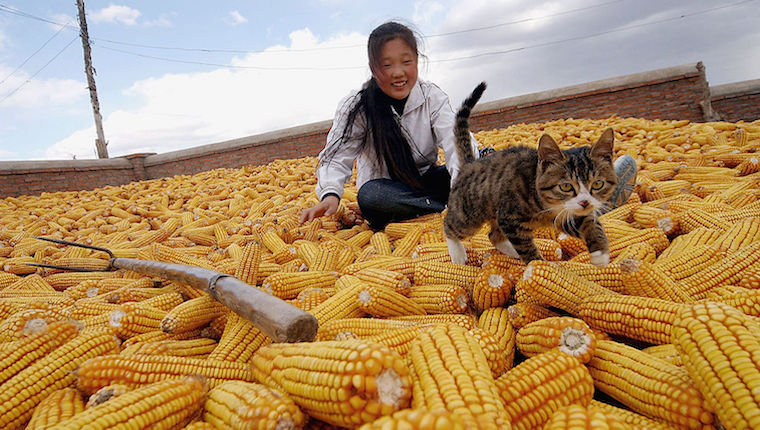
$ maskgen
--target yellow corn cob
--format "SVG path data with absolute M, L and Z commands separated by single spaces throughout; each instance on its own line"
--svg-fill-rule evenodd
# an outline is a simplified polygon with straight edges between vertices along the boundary
M 471 425 L 482 419 L 486 422 L 495 423 L 505 421 L 504 406 L 499 397 L 499 392 L 491 374 L 491 370 L 480 346 L 477 341 L 467 334 L 466 330 L 456 325 L 436 325 L 428 330 L 421 332 L 412 344 L 408 354 L 412 372 L 413 392 L 413 408 L 426 408 L 431 410 L 446 409 L 458 415 Z
M 512 369 L 514 360 L 516 332 L 510 321 L 509 311 L 506 308 L 500 307 L 485 309 L 478 318 L 477 325 L 480 329 L 493 335 L 499 343 L 499 348 L 505 351 L 504 357 L 505 359 L 505 370 Z
M 198 337 L 200 335 L 200 331 L 196 331 L 184 333 L 180 333 L 175 335 L 165 333 L 159 330 L 156 330 L 134 336 L 121 342 L 122 350 L 141 343 L 153 342 L 167 340 L 184 340 Z
M 512 367 L 513 361 L 514 350 L 508 351 L 506 348 L 507 346 L 500 337 L 478 327 L 474 327 L 468 331 L 468 335 L 472 336 L 480 344 L 481 349 L 485 356 L 493 378 L 497 378 L 510 368 Z
M 392 255 L 392 248 L 388 236 L 385 232 L 379 231 L 381 232 L 375 232 L 370 239 L 370 244 L 374 247 L 377 254 L 380 255 Z
M 432 429 L 465 430 L 468 428 L 465 421 L 457 415 L 446 410 L 438 410 L 430 411 L 426 409 L 419 408 L 415 409 L 406 409 L 396 412 L 389 416 L 385 416 L 359 427 L 359 430 L 391 430 L 414 429 Z
M 646 297 L 650 297 L 673 301 L 679 303 L 686 303 L 692 301 L 692 299 L 682 286 L 671 278 L 663 271 L 659 267 L 644 261 L 639 261 L 630 259 L 620 261 L 622 288 L 624 294 Z
M 113 385 L 109 385 L 98 390 L 89 397 L 86 404 L 85 403 L 85 408 L 89 408 L 100 405 L 111 399 L 115 398 L 132 390 L 132 389 L 124 385 L 115 384 Z
M 218 346 L 216 340 L 205 338 L 182 340 L 166 340 L 162 341 L 141 343 L 137 345 L 133 351 L 124 348 L 120 354 L 127 355 L 131 353 L 137 354 L 154 355 L 166 355 L 204 359 Z
M 217 427 L 204 421 L 194 421 L 181 429 L 183 430 L 217 430 Z
M 144 234 L 135 240 L 130 242 L 129 247 L 138 248 L 154 243 L 159 243 L 164 241 L 174 234 L 177 230 L 180 224 L 180 220 L 176 218 L 169 218 L 156 230 Z
M 540 305 L 527 302 L 519 302 L 509 306 L 507 309 L 509 316 L 510 324 L 517 330 L 532 322 L 545 318 L 559 316 L 559 314 Z
M 146 277 L 142 277 L 138 279 L 116 278 L 97 280 L 90 280 L 84 281 L 77 285 L 65 289 L 64 293 L 75 299 L 87 298 L 91 298 L 101 294 L 109 293 L 122 288 L 151 288 L 156 286 L 155 282 L 150 278 Z
M 185 376 L 196 375 L 204 378 L 211 388 L 228 380 L 234 380 L 253 381 L 250 369 L 245 363 L 205 359 L 201 360 L 191 358 L 160 355 L 101 355 L 82 362 L 77 371 L 77 387 L 86 394 L 91 394 L 107 385 L 116 384 L 121 384 L 132 388 L 164 380 L 181 378 Z
M 363 318 L 342 318 L 329 321 L 319 327 L 316 340 L 336 340 L 337 336 L 343 333 L 350 333 L 355 336 L 361 338 L 369 337 L 393 331 L 399 328 L 418 326 L 420 324 L 410 321 L 402 321 L 391 319 Z
M 422 315 L 426 314 L 426 308 L 414 300 L 399 293 L 390 288 L 379 285 L 365 285 L 359 289 L 356 298 L 359 303 L 360 308 L 367 314 L 377 317 L 390 317 L 406 315 Z
M 760 216 L 760 201 L 756 200 L 737 209 L 716 214 L 720 217 L 720 218 L 731 223 L 751 218 Z
M 641 349 L 643 351 L 660 359 L 677 366 L 682 366 L 682 361 L 678 352 L 673 343 L 665 343 L 667 344 L 655 345 Z
M 690 377 L 680 368 L 630 346 L 610 340 L 599 340 L 597 344 L 595 355 L 587 365 L 597 388 L 628 407 L 632 410 L 650 417 L 661 419 L 679 428 L 712 428 L 714 418 L 712 409 L 697 389 Z
M 20 339 L 31 330 L 33 332 L 37 326 L 42 326 L 43 323 L 51 323 L 57 321 L 65 321 L 70 319 L 70 315 L 67 311 L 58 309 L 55 306 L 47 305 L 43 303 L 35 303 L 35 304 L 20 310 L 14 313 L 0 323 L 0 342 L 6 342 Z
M 559 267 L 572 272 L 586 279 L 602 286 L 616 292 L 623 292 L 621 277 L 621 270 L 619 264 L 610 264 L 602 268 L 589 263 L 582 263 L 576 262 L 564 261 L 559 263 Z
M 603 287 L 576 274 L 549 262 L 536 260 L 531 262 L 525 271 L 523 279 L 515 285 L 515 297 L 518 302 L 528 300 L 540 305 L 551 306 L 565 310 L 573 315 L 577 315 L 579 305 L 589 297 L 605 294 L 618 294 L 613 291 Z
M 645 195 L 649 203 L 650 202 L 668 197 L 684 195 L 690 192 L 691 186 L 690 182 L 683 180 L 668 180 L 664 181 L 657 181 L 648 186 L 645 190 Z M 635 209 L 640 211 L 640 208 Z M 635 212 L 634 214 L 633 213 L 635 219 Z
M 379 256 L 370 260 L 351 264 L 343 268 L 340 272 L 342 274 L 350 274 L 352 275 L 361 270 L 368 268 L 378 268 L 400 272 L 408 277 L 413 281 L 415 262 L 421 260 L 404 257 L 383 256 Z
M 67 267 L 87 269 L 95 271 L 106 270 L 110 267 L 110 261 L 106 259 L 94 258 L 88 257 L 90 258 L 59 258 L 51 261 L 51 264 Z
M 0 288 L 4 289 L 18 281 L 25 279 L 13 274 L 2 271 L 0 271 Z
M 142 306 L 146 306 L 165 311 L 168 311 L 183 303 L 183 296 L 187 295 L 184 289 L 179 292 L 171 292 L 162 294 L 143 300 L 138 303 Z M 200 296 L 205 296 L 206 292 L 200 292 Z M 192 289 L 198 291 L 200 290 Z
M 110 313 L 108 319 L 109 324 L 115 334 L 121 339 L 125 339 L 140 334 L 159 329 L 162 319 L 166 316 L 167 312 L 144 304 L 144 302 L 129 302 L 118 306 L 120 308 Z
M 325 246 L 320 246 L 316 254 L 312 263 L 309 268 L 310 271 L 337 271 L 339 253 L 336 248 Z
M 534 243 L 542 256 L 546 261 L 558 261 L 562 259 L 563 255 L 562 248 L 558 241 L 551 239 L 534 238 Z
M 699 245 L 691 248 L 682 252 L 668 256 L 661 255 L 655 262 L 655 266 L 673 280 L 679 281 L 695 274 L 720 261 L 721 255 L 718 248 L 712 245 Z
M 361 317 L 365 315 L 364 311 L 362 310 L 356 297 L 363 285 L 357 284 L 339 290 L 332 296 L 312 309 L 310 313 L 315 316 L 320 326 L 334 319 Z
M 275 273 L 265 278 L 261 286 L 262 289 L 275 296 L 284 299 L 290 299 L 294 298 L 302 291 L 307 288 L 327 288 L 334 287 L 337 277 L 336 272 L 310 270 L 306 272 L 281 272 Z
M 172 334 L 185 331 L 189 331 L 207 324 L 214 319 L 230 311 L 227 307 L 209 296 L 203 296 L 186 301 L 170 310 L 160 321 L 160 327 L 162 331 Z
M 354 427 L 408 407 L 412 392 L 409 370 L 403 359 L 398 354 L 381 344 L 352 339 L 343 341 L 329 341 L 294 344 L 274 344 L 260 348 L 251 359 L 252 371 L 259 382 L 284 392 L 309 415 L 334 425 L 349 427 Z
M 469 330 L 477 326 L 477 318 L 471 314 L 466 314 L 444 313 L 446 314 L 412 315 L 391 318 L 394 320 L 408 322 L 414 322 L 420 324 L 455 324 Z
M 79 326 L 72 321 L 56 321 L 48 323 L 43 320 L 33 319 L 26 324 L 25 335 L 18 340 L 12 341 L 0 350 L 0 383 L 3 383 L 34 362 L 71 339 L 79 333 Z
M 500 307 L 507 303 L 511 296 L 512 290 L 515 284 L 515 279 L 506 275 L 503 270 L 494 268 L 484 269 L 479 273 L 472 286 L 472 302 L 479 313 L 489 308 Z
M 576 430 L 597 429 L 620 430 L 632 430 L 632 428 L 615 415 L 592 406 L 585 407 L 577 404 L 571 404 L 557 409 L 544 424 L 543 429 L 548 430 Z
M 760 376 L 760 341 L 757 337 L 760 327 L 756 320 L 750 319 L 731 306 L 719 303 L 706 302 L 684 307 L 678 315 L 673 327 L 673 342 L 680 355 L 685 368 L 708 403 L 714 409 L 719 420 L 727 428 L 757 428 L 760 424 L 760 395 L 755 388 Z
M 658 258 L 670 258 L 699 246 L 711 244 L 715 240 L 724 232 L 722 230 L 703 228 L 698 228 L 688 233 L 680 235 L 675 238 L 669 247 L 658 256 Z
M 753 289 L 760 289 L 760 266 L 755 266 L 757 267 L 748 268 L 741 273 L 741 277 L 737 285 L 744 288 Z
M 607 414 L 613 415 L 634 429 L 661 430 L 676 430 L 674 426 L 661 421 L 652 419 L 638 413 L 618 407 L 596 400 L 592 400 L 588 406 L 604 411 Z
M 737 221 L 712 244 L 722 251 L 730 252 L 737 251 L 753 242 L 760 241 L 760 217 L 753 217 Z
M 640 230 L 635 227 L 627 222 L 615 219 L 608 220 L 603 220 L 602 223 L 605 233 L 610 241 L 626 237 L 627 236 L 638 233 Z
M 0 274 L 11 276 L 15 279 L 15 282 L 11 283 L 4 287 L 0 293 L 5 294 L 16 292 L 22 292 L 45 293 L 43 292 L 55 293 L 56 291 L 46 280 L 39 275 L 35 274 L 21 277 L 3 272 L 0 272 Z
M 219 428 L 232 428 L 247 429 L 262 428 L 283 429 L 290 428 L 294 429 L 301 428 L 305 423 L 306 417 L 291 399 L 279 391 L 260 384 L 237 381 L 228 381 L 210 390 L 203 408 L 203 419 Z
M 84 361 L 96 356 L 114 351 L 118 348 L 118 340 L 106 330 L 100 330 L 80 334 L 25 368 L 5 382 L 0 387 L 0 427 L 9 430 L 22 428 L 30 418 L 36 405 L 51 393 L 62 388 L 70 386 L 78 379 L 74 371 Z
M 221 337 L 217 346 L 208 356 L 208 360 L 247 362 L 259 347 L 271 343 L 271 339 L 269 338 L 249 321 L 239 316 L 235 312 L 228 313 L 228 319 Z
M 730 254 L 719 262 L 696 274 L 681 281 L 688 294 L 695 299 L 702 299 L 711 288 L 721 285 L 725 285 L 734 283 L 741 279 L 741 273 L 748 268 L 757 265 L 760 261 L 760 242 L 755 242 L 741 250 Z
M 402 273 L 394 271 L 377 268 L 368 268 L 366 269 L 360 270 L 353 275 L 359 279 L 370 285 L 379 285 L 388 287 L 401 294 L 408 295 L 410 291 L 411 283 L 408 277 Z
M 35 407 L 31 418 L 25 429 L 30 430 L 42 430 L 50 428 L 81 412 L 86 408 L 81 394 L 75 388 L 63 388 L 52 392 Z
M 581 239 L 567 234 L 563 232 L 557 236 L 557 241 L 562 249 L 564 256 L 571 258 L 578 254 L 588 250 L 585 242 Z
M 262 255 L 262 247 L 260 243 L 256 241 L 252 241 L 245 245 L 243 249 L 235 271 L 235 277 L 250 285 L 257 285 L 257 280 L 258 270 L 261 263 Z
M 720 230 L 724 231 L 728 230 L 731 226 L 729 222 L 722 219 L 717 216 L 703 210 L 696 208 L 695 209 L 691 209 L 681 214 L 680 221 L 681 231 L 687 233 L 692 231 L 697 228 L 701 227 Z
M 192 377 L 181 379 L 156 382 L 123 394 L 97 406 L 89 408 L 54 427 L 62 430 L 88 428 L 96 429 L 131 428 L 172 429 L 184 426 L 193 418 L 202 407 L 206 391 L 201 378 Z
M 760 171 L 760 158 L 756 155 L 748 158 L 740 163 L 736 168 L 736 170 L 740 176 L 744 176 L 752 174 Z
M 623 295 L 601 295 L 587 298 L 578 308 L 578 316 L 588 323 L 591 327 L 610 333 L 655 344 L 662 344 L 669 343 L 673 321 L 677 313 L 683 305 L 672 301 L 654 298 Z
M 52 287 L 58 291 L 62 291 L 70 287 L 75 286 L 84 281 L 117 278 L 121 278 L 121 273 L 117 272 L 69 272 L 67 273 L 63 273 L 53 274 L 45 277 L 45 279 Z
M 107 302 L 117 304 L 133 301 L 142 301 L 156 297 L 164 294 L 179 293 L 181 292 L 174 284 L 170 284 L 165 287 L 157 287 L 145 288 L 128 286 L 120 288 L 109 293 L 102 295 Z
M 633 210 L 642 204 L 640 197 L 637 193 L 633 193 L 626 203 L 614 209 L 613 209 L 599 217 L 599 220 L 603 222 L 603 225 L 606 221 L 617 220 L 627 222 L 631 220 L 631 215 Z
M 554 349 L 577 358 L 583 363 L 587 363 L 593 355 L 597 339 L 589 326 L 582 320 L 571 317 L 546 318 L 527 324 L 520 329 L 516 337 L 516 345 L 522 354 L 529 357 Z
M 540 428 L 548 419 L 553 412 L 563 406 L 576 403 L 585 406 L 589 404 L 593 395 L 594 385 L 589 372 L 581 362 L 576 358 L 558 351 L 549 351 L 527 359 L 497 379 L 496 384 L 513 428 L 518 429 Z
M 448 262 L 423 262 L 416 265 L 414 271 L 414 280 L 415 284 L 447 284 L 460 286 L 469 290 L 481 270 L 479 267 L 467 266 L 459 265 Z
M 397 240 L 394 244 L 394 248 L 391 255 L 395 256 L 406 257 L 410 256 L 415 248 L 419 243 L 422 236 L 427 230 L 426 226 L 422 225 L 416 225 L 407 231 L 403 238 Z
M 438 314 L 463 313 L 468 307 L 469 296 L 464 288 L 458 285 L 446 284 L 415 284 L 410 288 L 409 298 L 419 304 L 429 314 Z
M 300 292 L 296 298 L 289 302 L 305 311 L 309 311 L 329 298 L 337 291 L 334 287 L 332 288 L 308 288 Z
M 92 299 L 80 299 L 71 306 L 66 309 L 74 319 L 81 320 L 90 317 L 112 312 L 120 307 L 118 304 L 103 302 Z
M 36 267 L 27 265 L 26 263 L 41 263 L 33 257 L 27 256 L 21 256 L 19 257 L 13 257 L 5 259 L 0 267 L 4 272 L 16 275 L 26 275 L 35 273 L 39 269 Z

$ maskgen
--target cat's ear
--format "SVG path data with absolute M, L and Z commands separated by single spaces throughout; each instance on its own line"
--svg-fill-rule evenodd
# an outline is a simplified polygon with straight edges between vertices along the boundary
M 549 166 L 551 164 L 558 164 L 563 163 L 566 157 L 552 137 L 548 134 L 543 134 L 539 140 L 538 149 L 538 153 L 539 165 L 542 170 Z
M 602 134 L 601 136 L 591 149 L 591 157 L 604 159 L 610 162 L 612 161 L 613 154 L 614 138 L 614 130 L 611 128 L 607 128 Z

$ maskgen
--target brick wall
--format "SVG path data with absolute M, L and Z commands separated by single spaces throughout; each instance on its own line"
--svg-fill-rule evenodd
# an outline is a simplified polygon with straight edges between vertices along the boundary
M 712 107 L 722 120 L 731 122 L 746 121 L 753 121 L 760 118 L 760 79 L 711 87 L 711 97 Z
M 697 122 L 722 118 L 728 121 L 760 119 L 760 80 L 717 87 L 711 91 L 705 78 L 705 69 L 700 63 L 630 75 L 480 104 L 474 109 L 471 121 L 473 131 L 501 128 L 518 123 L 540 122 L 564 118 L 603 118 L 613 115 L 655 119 L 686 119 Z M 223 167 L 234 168 L 243 166 L 264 164 L 274 160 L 316 155 L 323 147 L 331 120 L 193 148 L 161 154 L 139 154 L 102 160 L 42 161 L 0 162 L 0 197 L 39 194 L 46 191 L 83 190 L 147 179 L 191 174 Z

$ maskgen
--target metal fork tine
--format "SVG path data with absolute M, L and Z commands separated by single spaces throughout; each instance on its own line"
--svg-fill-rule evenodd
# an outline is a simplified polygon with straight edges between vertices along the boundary
M 38 267 L 47 268 L 57 269 L 69 271 L 84 272 L 100 272 L 104 270 L 87 269 L 76 267 L 64 266 L 36 263 L 22 263 L 26 265 Z
M 101 247 L 74 242 L 60 239 L 34 236 L 32 236 L 36 239 L 42 240 L 55 243 L 73 246 L 94 250 L 100 251 L 104 252 L 108 254 L 110 258 L 114 258 L 114 254 L 109 250 Z

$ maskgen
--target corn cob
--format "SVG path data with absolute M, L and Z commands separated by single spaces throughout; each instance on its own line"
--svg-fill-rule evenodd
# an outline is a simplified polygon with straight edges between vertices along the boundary
M 522 280 L 515 285 L 515 297 L 518 302 L 528 300 L 528 298 L 536 304 L 556 307 L 565 310 L 573 315 L 577 315 L 578 308 L 583 301 L 592 296 L 606 294 L 618 294 L 613 291 L 581 277 L 552 263 L 544 261 L 532 261 L 526 269 Z
M 0 387 L 0 427 L 10 430 L 22 428 L 30 418 L 36 405 L 51 393 L 62 388 L 72 385 L 78 377 L 73 372 L 84 361 L 96 356 L 114 351 L 118 348 L 118 340 L 106 330 L 99 330 L 80 334 L 25 368 L 5 382 Z
M 227 380 L 234 380 L 253 381 L 249 367 L 244 363 L 206 359 L 200 360 L 184 357 L 156 355 L 102 355 L 83 362 L 78 369 L 77 387 L 86 394 L 91 394 L 99 389 L 112 384 L 121 384 L 132 388 L 169 379 L 175 379 L 191 375 L 203 376 L 211 388 Z
M 180 291 L 176 286 L 170 284 L 164 287 L 153 287 L 147 288 L 127 286 L 102 295 L 103 298 L 109 303 L 119 304 L 132 301 L 142 301 L 156 297 L 164 294 L 179 293 Z
M 667 257 L 661 256 L 656 260 L 655 265 L 658 268 L 667 276 L 676 281 L 679 281 L 697 273 L 716 263 L 720 260 L 721 256 L 717 247 L 712 245 L 701 245 L 689 249 L 681 253 Z
M 140 334 L 159 329 L 162 319 L 166 316 L 167 312 L 144 304 L 144 302 L 129 302 L 120 305 L 118 309 L 110 313 L 108 317 L 108 322 L 114 333 L 121 339 L 125 339 Z
M 556 240 L 559 243 L 563 253 L 563 256 L 569 258 L 573 257 L 578 254 L 588 250 L 586 243 L 581 239 L 567 234 L 563 232 L 558 235 Z
M 496 307 L 500 307 L 507 303 L 510 298 L 515 282 L 514 277 L 509 277 L 500 269 L 490 268 L 492 269 L 483 269 L 476 279 L 472 287 L 472 292 L 471 296 L 473 304 L 478 312 L 482 312 L 486 309 Z
M 513 428 L 518 429 L 540 428 L 548 419 L 553 412 L 563 406 L 575 403 L 587 406 L 591 400 L 594 389 L 593 382 L 589 372 L 578 359 L 558 351 L 549 351 L 527 359 L 497 379 L 496 384 Z
M 430 329 L 434 325 L 430 324 L 414 324 L 412 325 L 399 327 L 366 337 L 368 341 L 379 343 L 386 346 L 396 352 L 403 358 L 407 359 L 407 354 L 412 344 L 420 332 Z M 338 333 L 333 340 L 356 339 L 360 339 L 360 337 L 351 332 L 345 331 Z
M 85 410 L 84 401 L 81 394 L 76 389 L 67 387 L 52 392 L 35 407 L 30 420 L 26 427 L 29 430 L 42 430 L 50 428 L 67 419 Z
M 728 428 L 757 428 L 760 424 L 760 395 L 755 387 L 760 377 L 760 343 L 756 335 L 760 330 L 760 325 L 731 306 L 719 303 L 706 302 L 684 307 L 678 315 L 673 327 L 673 342 L 681 357 L 684 366 L 696 385 L 716 414 L 721 423 Z
M 205 338 L 185 340 L 168 340 L 152 342 L 145 342 L 135 345 L 131 348 L 123 348 L 120 354 L 125 355 L 135 354 L 152 355 L 165 355 L 203 359 L 207 358 L 217 345 L 216 340 Z
M 697 228 L 689 233 L 681 235 L 675 238 L 669 247 L 658 256 L 658 258 L 670 258 L 696 247 L 710 244 L 720 236 L 723 234 L 723 230 L 703 228 Z
M 461 313 L 467 309 L 468 305 L 469 297 L 465 289 L 458 285 L 444 284 L 424 284 L 420 283 L 412 286 L 409 294 L 409 298 L 419 304 L 429 314 L 438 314 Z
M 712 244 L 722 251 L 731 252 L 737 251 L 752 243 L 760 240 L 760 217 L 754 217 L 737 221 Z
M 411 346 L 408 359 L 411 364 L 413 388 L 413 408 L 426 408 L 430 410 L 445 409 L 458 415 L 471 425 L 482 419 L 486 422 L 495 423 L 505 421 L 504 408 L 483 351 L 475 339 L 471 338 L 463 328 L 452 324 L 435 326 L 429 330 L 421 332 Z
M 508 345 L 502 341 L 500 337 L 478 327 L 468 330 L 468 335 L 472 336 L 479 344 L 485 356 L 493 378 L 497 378 L 507 370 L 512 367 L 513 362 L 514 350 L 509 351 L 506 349 Z
M 320 326 L 331 320 L 338 319 L 360 317 L 364 316 L 365 314 L 356 298 L 363 285 L 360 283 L 342 289 L 338 289 L 335 294 L 309 311 L 317 320 Z
M 610 340 L 597 341 L 597 347 L 594 357 L 587 365 L 597 388 L 628 407 L 632 410 L 647 416 L 664 420 L 670 424 L 680 428 L 712 428 L 714 419 L 712 407 L 708 405 L 688 375 L 680 368 L 630 346 Z
M 732 223 L 760 216 L 760 202 L 756 198 L 754 201 L 743 206 L 737 209 L 720 213 L 718 215 L 720 218 L 730 223 Z
M 360 270 L 353 275 L 370 285 L 379 285 L 388 287 L 401 294 L 408 296 L 411 285 L 409 278 L 402 273 L 394 271 L 377 268 L 369 268 Z
M 508 309 L 501 307 L 487 309 L 481 313 L 476 324 L 480 329 L 493 335 L 499 343 L 499 348 L 504 351 L 505 365 L 505 371 L 513 367 L 515 351 L 516 332 L 510 321 Z
M 586 407 L 576 404 L 571 404 L 557 409 L 544 424 L 543 429 L 548 430 L 584 430 L 588 429 L 629 430 L 633 430 L 630 426 L 624 422 L 615 415 L 591 406 Z
M 216 348 L 209 354 L 208 359 L 214 361 L 229 361 L 246 362 L 260 346 L 271 343 L 271 339 L 269 338 L 249 321 L 239 316 L 235 312 L 228 313 L 228 319 Z
M 204 421 L 194 421 L 181 429 L 183 430 L 217 430 L 217 427 L 211 424 Z
M 655 344 L 662 344 L 669 343 L 673 321 L 677 313 L 683 305 L 671 301 L 655 298 L 620 295 L 603 295 L 588 298 L 578 309 L 578 315 L 592 327 L 608 333 Z
M 15 341 L 10 342 L 4 348 L 0 349 L 0 385 L 28 366 L 71 339 L 79 333 L 79 326 L 72 321 L 58 321 L 47 323 L 43 320 L 32 319 L 27 324 L 26 335 Z
M 361 270 L 368 268 L 378 268 L 400 272 L 410 278 L 410 281 L 414 282 L 414 278 L 415 262 L 421 261 L 421 258 L 415 259 L 405 257 L 379 256 L 377 258 L 357 263 L 353 263 L 343 268 L 340 272 L 342 274 L 348 274 L 352 275 Z
M 33 331 L 38 326 L 44 327 L 44 323 L 51 323 L 57 321 L 66 321 L 70 319 L 70 314 L 64 310 L 60 310 L 53 306 L 42 303 L 35 303 L 33 306 L 17 311 L 0 323 L 0 342 L 6 342 L 20 339 L 31 330 Z
M 741 273 L 748 268 L 757 265 L 760 260 L 760 242 L 755 242 L 741 250 L 730 254 L 719 262 L 702 271 L 695 274 L 681 281 L 688 294 L 695 299 L 703 298 L 710 289 L 720 285 L 725 285 L 737 282 L 741 277 Z
M 156 382 L 123 394 L 100 405 L 90 408 L 59 424 L 55 428 L 59 430 L 89 428 L 96 429 L 131 428 L 172 429 L 181 427 L 188 423 L 202 407 L 206 390 L 200 378 L 193 377 L 181 379 Z
M 311 310 L 335 294 L 336 290 L 335 288 L 307 288 L 299 293 L 297 297 L 289 302 L 303 310 L 307 311 Z
M 55 293 L 56 291 L 46 280 L 39 275 L 35 274 L 22 277 L 5 273 L 6 272 L 0 272 L 2 274 L 13 276 L 15 278 L 15 282 L 10 283 L 1 290 L 0 293 L 6 294 L 14 292 L 31 292 L 40 293 L 44 292 Z
M 69 272 L 63 273 L 53 274 L 45 277 L 45 281 L 49 283 L 56 291 L 63 291 L 68 288 L 75 286 L 82 282 L 90 280 L 98 280 L 115 278 L 119 278 L 123 275 L 118 272 Z
M 200 331 L 195 331 L 177 334 L 175 335 L 165 333 L 159 330 L 156 330 L 134 336 L 123 341 L 121 345 L 122 349 L 130 348 L 137 344 L 150 342 L 154 342 L 166 340 L 186 340 L 200 336 Z
M 63 292 L 75 299 L 90 298 L 124 288 L 148 288 L 156 286 L 154 281 L 147 277 L 142 277 L 136 280 L 124 278 L 114 278 L 99 280 L 84 281 L 77 285 L 68 288 Z
M 279 391 L 260 384 L 237 381 L 228 381 L 210 390 L 203 408 L 203 419 L 219 428 L 249 429 L 258 428 L 270 428 L 274 429 L 301 428 L 305 423 L 306 417 L 290 398 Z
M 623 286 L 622 293 L 629 295 L 658 298 L 665 300 L 670 300 L 679 303 L 686 303 L 693 300 L 680 284 L 670 278 L 661 270 L 656 266 L 647 262 L 630 259 L 626 259 L 620 262 L 621 274 L 621 279 Z
M 622 292 L 623 288 L 621 278 L 621 270 L 619 264 L 610 264 L 602 268 L 589 263 L 582 263 L 576 262 L 564 261 L 558 263 L 561 268 L 572 272 L 592 282 L 616 292 Z
M 609 241 L 620 239 L 630 235 L 637 234 L 640 230 L 631 224 L 627 222 L 615 219 L 608 220 L 603 220 L 602 224 Z
M 79 320 L 89 317 L 112 312 L 120 307 L 118 304 L 97 301 L 94 299 L 80 299 L 71 306 L 65 309 L 70 314 L 72 318 Z
M 337 273 L 328 271 L 310 270 L 306 272 L 277 272 L 265 278 L 261 286 L 262 289 L 275 296 L 284 299 L 290 299 L 294 298 L 302 291 L 307 288 L 326 288 L 333 287 L 337 279 Z
M 100 405 L 111 399 L 112 399 L 133 390 L 124 385 L 113 384 L 102 388 L 98 390 L 89 397 L 86 404 L 85 403 L 85 408 L 89 408 Z
M 757 267 L 748 268 L 741 273 L 741 277 L 738 283 L 738 286 L 749 289 L 760 289 L 760 266 L 755 266 Z
M 426 409 L 417 408 L 419 409 L 406 409 L 395 412 L 391 415 L 382 417 L 370 423 L 365 424 L 358 429 L 361 430 L 391 430 L 414 429 L 434 429 L 465 430 L 468 428 L 465 421 L 457 415 L 446 410 L 438 410 L 430 411 Z
M 477 318 L 472 314 L 466 314 L 445 313 L 447 314 L 411 315 L 391 318 L 395 321 L 412 322 L 420 324 L 454 324 L 469 330 L 477 326 Z
M 379 285 L 365 285 L 359 289 L 356 298 L 359 303 L 360 308 L 367 314 L 377 317 L 390 317 L 406 315 L 422 315 L 426 314 L 425 307 L 414 300 L 399 293 L 390 288 Z
M 685 233 L 691 232 L 695 229 L 700 227 L 725 231 L 731 227 L 730 223 L 710 213 L 700 209 L 695 208 L 687 211 L 681 214 L 680 222 L 681 230 Z
M 667 344 L 655 345 L 641 349 L 643 351 L 660 359 L 677 366 L 682 366 L 682 361 L 678 352 L 673 343 L 665 343 Z
M 589 406 L 600 410 L 609 415 L 613 415 L 634 429 L 661 430 L 674 430 L 677 428 L 660 420 L 652 419 L 638 413 L 602 402 L 597 400 L 592 399 Z
M 363 318 L 342 318 L 329 321 L 319 327 L 316 340 L 334 340 L 339 334 L 348 332 L 353 334 L 360 338 L 369 337 L 392 331 L 399 328 L 415 326 L 420 324 L 409 321 L 402 321 L 391 319 Z
M 256 241 L 250 241 L 243 249 L 235 271 L 235 277 L 250 285 L 257 285 L 258 271 L 262 258 L 262 247 L 260 243 Z
M 426 231 L 426 227 L 423 225 L 416 225 L 408 230 L 403 237 L 395 241 L 393 251 L 390 255 L 402 257 L 409 257 L 419 242 L 421 237 Z
M 227 307 L 209 296 L 203 296 L 183 302 L 167 312 L 160 322 L 160 327 L 162 331 L 172 334 L 185 331 L 189 331 L 205 325 L 214 319 L 230 311 Z
M 140 301 L 138 305 L 142 306 L 149 307 L 165 311 L 170 311 L 184 302 L 183 299 L 186 290 L 181 290 L 181 292 L 172 292 L 162 294 Z M 204 296 L 207 294 L 202 292 L 199 296 Z M 194 299 L 198 297 L 190 297 Z M 173 291 L 173 289 L 169 290 Z
M 531 357 L 556 348 L 561 352 L 575 357 L 583 363 L 587 363 L 593 355 L 597 339 L 589 326 L 582 320 L 571 317 L 546 318 L 533 322 L 522 327 L 517 334 L 515 341 L 517 347 L 524 356 Z
M 359 340 L 346 340 L 291 344 L 274 344 L 260 348 L 251 360 L 253 374 L 259 382 L 286 393 L 309 415 L 334 425 L 349 427 L 354 427 L 408 407 L 412 391 L 408 368 L 400 356 L 383 345 Z
M 414 271 L 414 280 L 415 284 L 445 284 L 456 285 L 466 289 L 470 290 L 481 269 L 478 267 L 457 265 L 457 264 L 441 262 L 423 262 L 415 266 Z
M 559 316 L 559 314 L 542 306 L 527 302 L 519 302 L 509 306 L 507 309 L 509 316 L 510 323 L 515 329 L 519 329 L 532 322 L 545 318 Z

